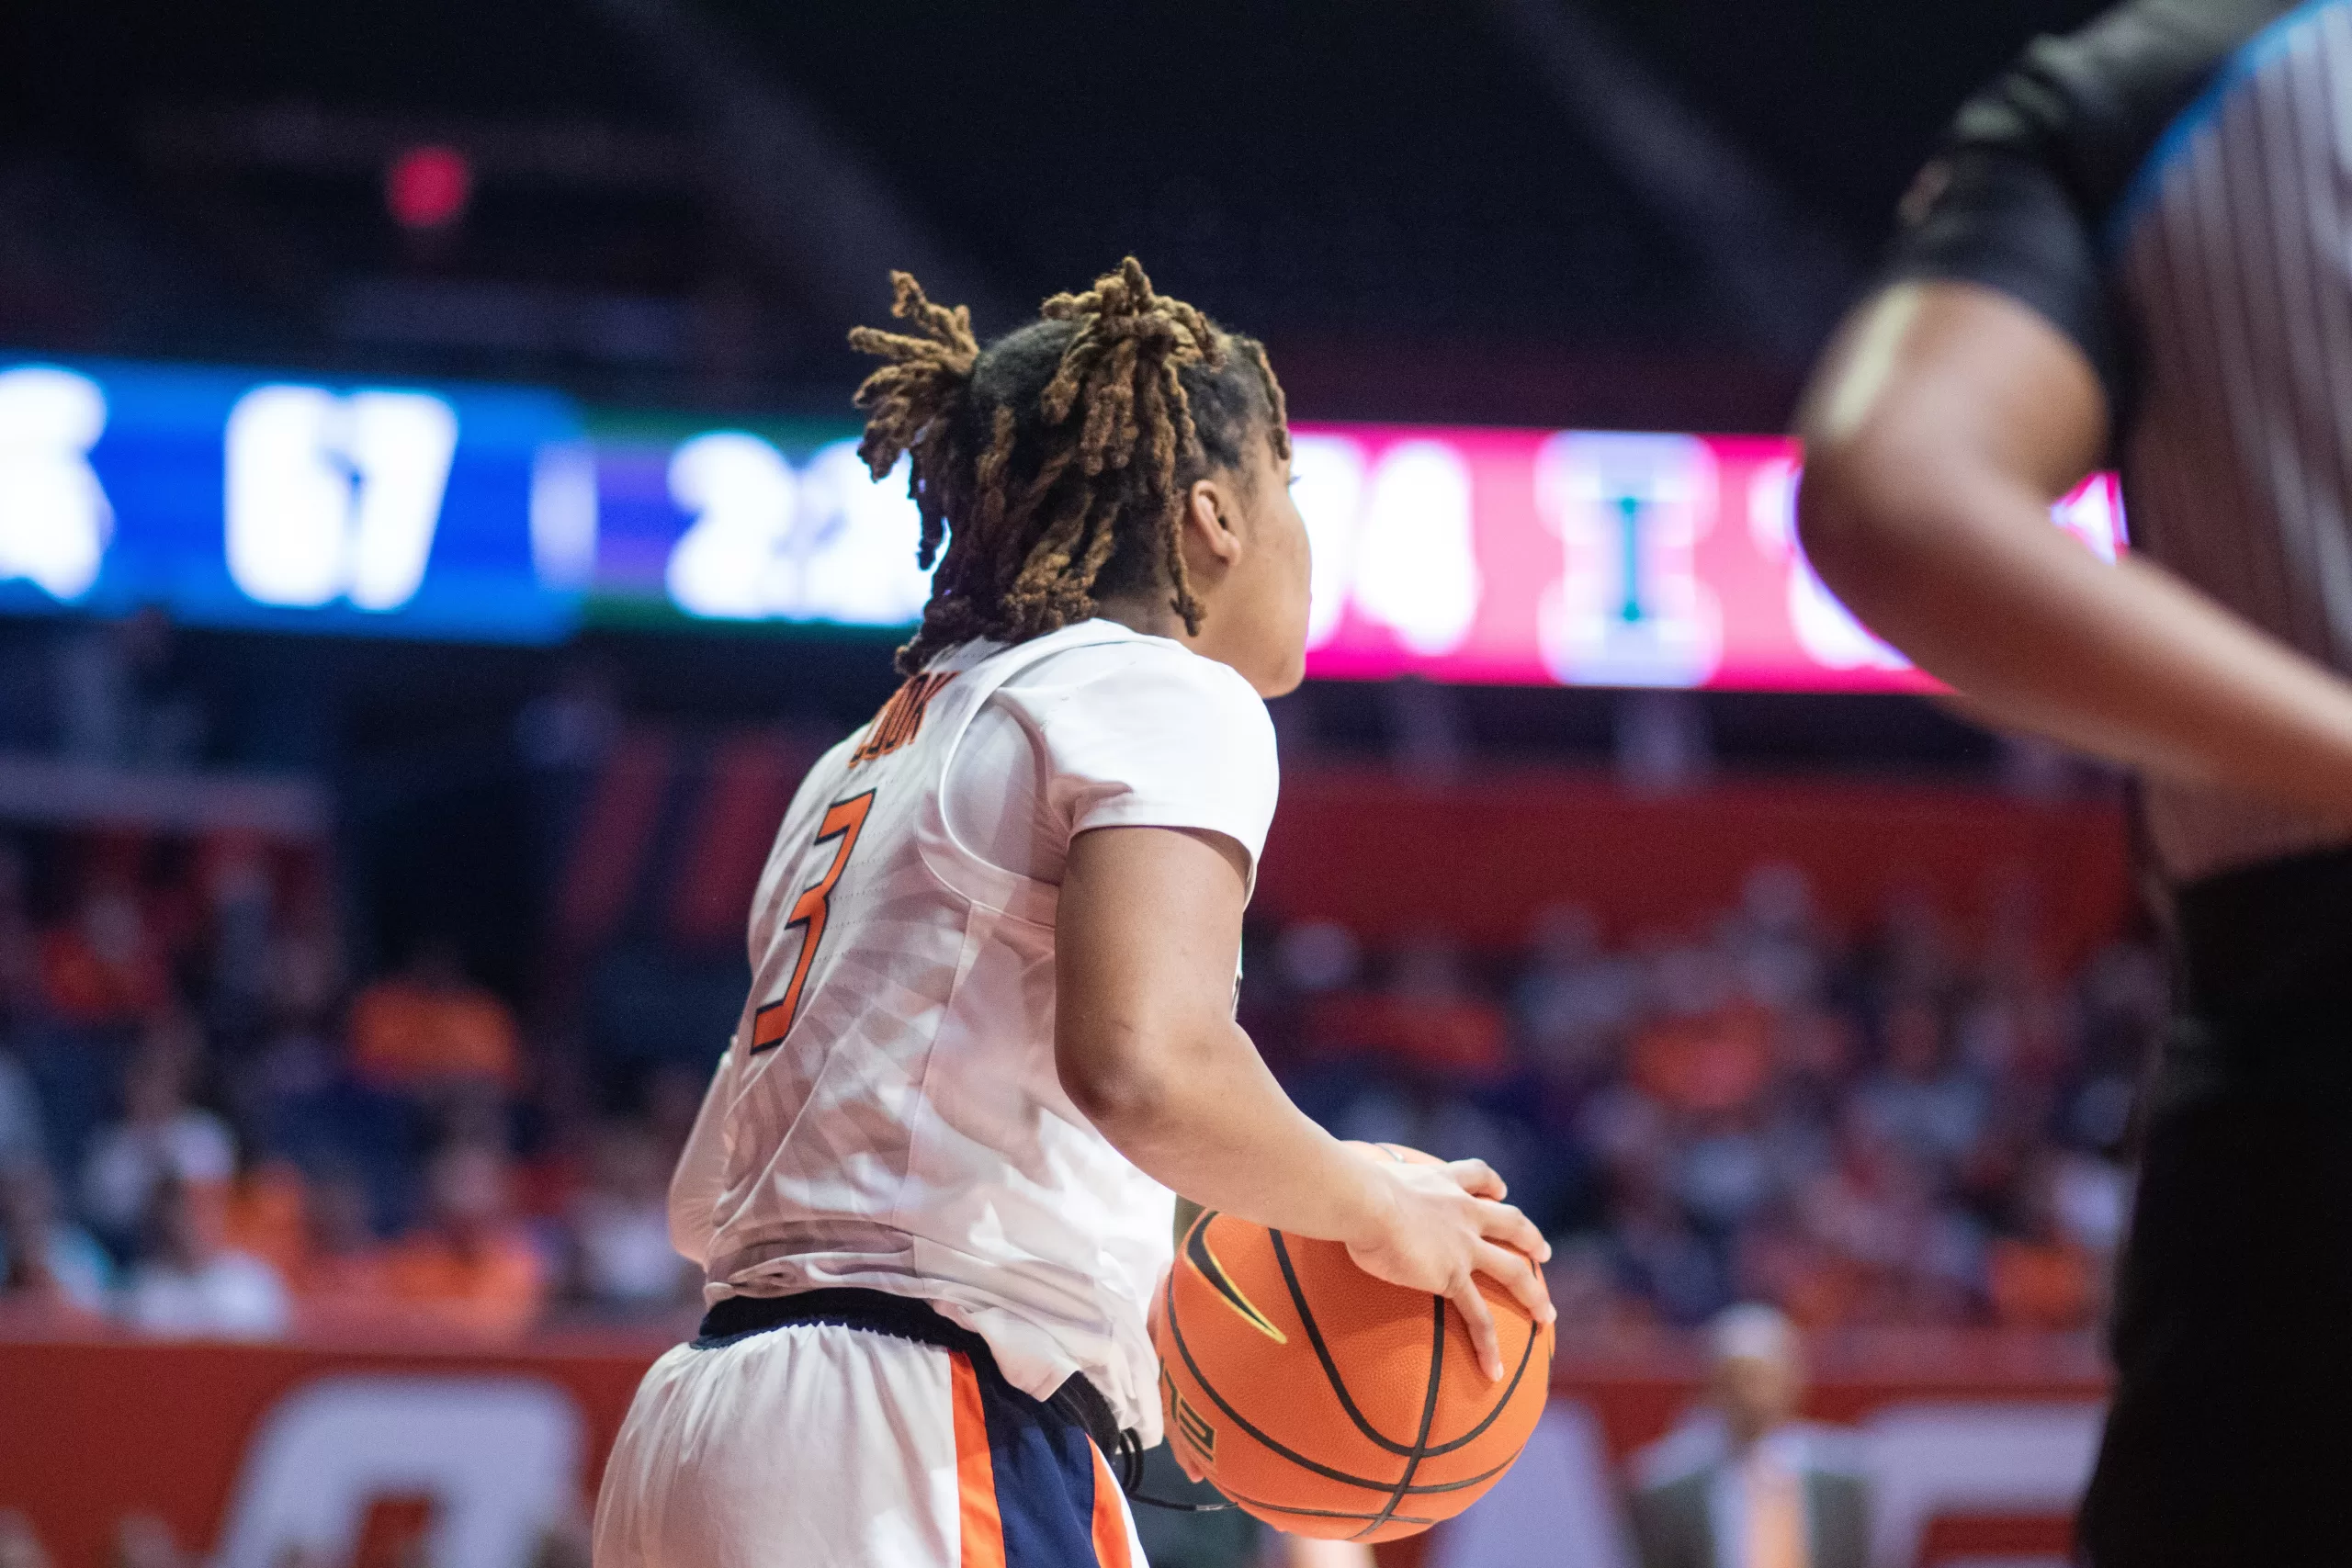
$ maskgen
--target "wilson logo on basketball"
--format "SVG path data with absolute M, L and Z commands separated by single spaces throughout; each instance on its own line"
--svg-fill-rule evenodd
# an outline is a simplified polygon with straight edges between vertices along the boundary
M 1214 1461 L 1216 1453 L 1216 1430 L 1195 1408 L 1170 1388 L 1170 1392 L 1175 1420 L 1182 1434 L 1204 1458 Z
M 1188 1235 L 1185 1246 L 1186 1258 L 1228 1305 L 1259 1331 L 1279 1344 L 1288 1345 L 1287 1336 L 1264 1314 L 1238 1288 L 1209 1247 L 1206 1238 L 1207 1222 L 1216 1217 L 1214 1212 L 1203 1215 Z

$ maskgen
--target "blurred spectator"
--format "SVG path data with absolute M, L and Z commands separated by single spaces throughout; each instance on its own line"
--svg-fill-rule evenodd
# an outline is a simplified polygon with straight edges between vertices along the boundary
M 1302 921 L 1284 929 L 1276 945 L 1276 961 L 1285 983 L 1303 995 L 1317 995 L 1340 989 L 1355 983 L 1361 969 L 1361 948 L 1355 937 L 1345 927 L 1332 920 Z
M 1783 863 L 1768 863 L 1755 867 L 1744 882 L 1740 904 L 1724 923 L 1721 940 L 1735 966 L 1737 985 L 1747 997 L 1770 1010 L 1786 1010 L 1813 1001 L 1825 981 L 1822 944 L 1815 926 L 1811 889 L 1802 870 Z
M 1851 1434 L 1796 1420 L 1805 1384 L 1801 1347 L 1790 1320 L 1768 1305 L 1746 1304 L 1725 1310 L 1710 1326 L 1710 1386 L 1707 1408 L 1635 1458 L 1632 1517 L 1641 1568 L 1864 1568 L 1869 1559 L 1868 1497 Z
M 1653 968 L 1661 1013 L 1634 1041 L 1630 1066 L 1635 1083 L 1669 1108 L 1690 1114 L 1715 1115 L 1738 1111 L 1755 1101 L 1769 1082 L 1772 1066 L 1772 1019 L 1768 1010 L 1738 991 L 1736 973 L 1724 954 L 1711 946 L 1671 947 L 1658 954 Z
M 110 1568 L 191 1568 L 193 1558 L 182 1549 L 168 1525 L 153 1513 L 137 1512 L 123 1516 L 118 1522 Z
M 1394 1049 L 1414 1064 L 1431 1070 L 1481 1076 L 1493 1074 L 1505 1066 L 1509 1031 L 1503 1011 L 1483 997 L 1471 980 L 1461 947 L 1449 933 L 1430 928 L 1416 933 L 1397 953 L 1387 998 Z
M 1966 1214 L 1940 1200 L 1928 1168 L 1882 1133 L 1860 1107 L 1845 1112 L 1837 1163 L 1810 1185 L 1800 1201 L 1805 1230 L 1855 1272 L 1853 1312 L 1863 1322 L 1949 1321 L 1964 1316 L 1982 1293 L 1983 1248 L 1980 1235 Z
M 1873 1133 L 1913 1156 L 1949 1169 L 1972 1149 L 1984 1130 L 1989 1103 L 1984 1087 L 1950 1065 L 1944 1018 L 1937 1007 L 1924 996 L 1907 995 L 1896 1000 L 1886 1011 L 1886 1066 L 1860 1088 L 1855 1100 L 1860 1115 Z
M 2054 1160 L 2038 1161 L 2020 1187 L 2018 1234 L 1996 1239 L 1991 1245 L 1988 1260 L 1990 1293 L 1996 1321 L 2006 1326 L 2069 1329 L 2087 1328 L 2097 1319 L 2101 1267 L 2091 1248 L 2064 1231 L 2057 1210 L 2059 1168 Z
M 1950 923 L 1933 898 L 1915 886 L 1896 886 L 1886 898 L 1876 931 L 1856 956 L 1863 1002 L 1880 1006 L 1890 996 L 1948 996 L 1956 962 Z
M 1751 1116 L 1734 1112 L 1694 1121 L 1693 1134 L 1683 1143 L 1675 1175 L 1676 1190 L 1687 1211 L 1702 1225 L 1719 1232 L 1728 1232 L 1746 1221 L 1774 1196 L 1777 1184 L 1771 1152 Z
M 101 1027 L 130 1024 L 167 1005 L 171 995 L 168 964 L 132 886 L 111 876 L 84 896 L 71 920 L 48 931 L 40 942 L 40 963 L 43 1000 L 52 1015 L 72 1026 Z
M 435 1156 L 427 1173 L 428 1218 L 424 1227 L 388 1247 L 380 1263 L 383 1292 L 412 1321 L 441 1329 L 495 1338 L 517 1337 L 538 1319 L 547 1286 L 541 1258 L 513 1214 L 509 1157 L 494 1144 L 468 1141 L 450 1144 Z
M 53 1568 L 52 1562 L 25 1514 L 14 1508 L 0 1509 L 0 1568 Z
M 673 1062 L 657 1066 L 648 1076 L 644 1089 L 645 1120 L 659 1149 L 664 1172 L 673 1168 L 689 1137 L 713 1078 L 709 1066 L 695 1070 Z
M 377 1087 L 424 1093 L 467 1085 L 490 1085 L 511 1090 L 519 1083 L 519 1050 L 515 1024 L 506 1006 L 491 992 L 466 980 L 455 946 L 438 938 L 422 944 L 405 969 L 366 988 L 354 1002 L 349 1021 L 353 1064 L 362 1077 Z
M 334 915 L 322 893 L 313 888 L 308 896 L 291 898 L 268 948 L 266 974 L 267 999 L 275 1022 L 281 1029 L 313 1032 L 324 1028 L 343 992 L 343 956 Z
M 30 1077 L 11 1052 L 0 1048 L 0 1165 L 40 1157 L 44 1146 L 40 1120 L 40 1111 Z
M 58 1213 L 54 1183 L 46 1165 L 34 1158 L 0 1163 L 0 1294 L 56 1300 L 94 1314 L 105 1310 L 114 1271 L 112 1260 L 93 1237 Z
M 201 745 L 209 723 L 202 705 L 187 683 L 175 627 L 162 609 L 150 604 L 119 620 L 81 626 L 57 643 L 55 673 L 62 749 L 79 761 L 107 764 L 152 767 L 183 766 L 192 760 Z
M 1556 1325 L 1561 1342 L 1580 1350 L 1607 1349 L 1610 1342 L 1650 1326 L 1654 1318 L 1645 1301 L 1621 1290 L 1607 1241 L 1587 1235 L 1563 1238 L 1555 1245 L 1553 1258 L 1544 1269 L 1547 1287 L 1557 1314 Z
M 39 998 L 40 984 L 40 943 L 27 906 L 24 860 L 16 843 L 0 838 L 0 1039 L 4 1039 L 28 1024 Z
M 384 1252 L 371 1224 L 369 1190 L 352 1167 L 337 1165 L 322 1171 L 306 1182 L 303 1190 L 302 1240 L 299 1270 L 293 1277 L 298 1295 L 305 1302 L 377 1303 L 385 1297 Z
M 1856 1319 L 1868 1282 L 1864 1268 L 1805 1227 L 1793 1213 L 1774 1211 L 1746 1229 L 1739 1239 L 1735 1260 L 1735 1283 L 1739 1293 L 1776 1303 L 1802 1327 L 1816 1331 L 1839 1327 Z
M 288 1325 L 289 1306 L 284 1281 L 266 1261 L 227 1247 L 223 1194 L 220 1189 L 175 1179 L 166 1180 L 155 1194 L 146 1257 L 132 1269 L 120 1307 L 125 1322 L 144 1333 L 180 1337 L 266 1338 L 281 1335 Z
M 228 1247 L 266 1261 L 291 1284 L 299 1278 L 307 1248 L 305 1213 L 308 1201 L 307 1184 L 300 1169 L 288 1161 L 272 1159 L 253 1167 L 237 1179 L 224 1193 L 223 1235 Z
M 2125 1225 L 2129 1177 L 2120 1161 L 2139 1068 L 2166 1014 L 2165 968 L 2145 944 L 2118 942 L 2067 977 L 2048 973 L 2026 884 L 2003 886 L 1973 949 L 1954 940 L 1968 926 L 1917 895 L 1894 898 L 1867 942 L 1849 951 L 1822 926 L 1801 873 L 1761 865 L 1720 916 L 1611 945 L 1590 912 L 1561 905 L 1536 919 L 1521 954 L 1475 953 L 1436 929 L 1370 953 L 1345 927 L 1324 920 L 1253 932 L 1244 1019 L 1302 1105 L 1335 1132 L 1488 1159 L 1561 1247 L 1553 1272 L 1567 1333 L 1605 1348 L 1702 1321 L 1734 1295 L 1771 1300 L 1808 1327 L 1985 1324 L 2079 1334 L 2097 1317 L 2105 1269 Z M 25 859 L 0 839 L 0 1171 L 40 1160 L 72 1176 L 79 1220 L 126 1261 L 162 1243 L 156 1196 L 176 1183 L 220 1202 L 223 1247 L 273 1269 L 306 1325 L 379 1332 L 420 1325 L 502 1337 L 535 1322 L 548 1291 L 599 1314 L 659 1313 L 692 1298 L 692 1279 L 668 1247 L 662 1187 L 710 1083 L 707 1060 L 620 1079 L 584 1053 L 523 1073 L 516 1021 L 435 942 L 348 1008 L 333 889 L 279 849 L 218 837 L 193 845 L 104 835 Z M 114 1263 L 57 1210 L 44 1172 L 0 1180 L 0 1258 L 51 1258 L 65 1300 L 101 1300 Z M 29 890 L 64 897 L 65 920 L 37 936 Z M 237 1137 L 190 1094 L 216 1077 Z M 639 1121 L 600 1123 L 595 1106 L 641 1105 Z M 77 868 L 83 890 L 51 885 L 50 868 Z M 143 1028 L 125 1061 L 118 1031 Z M 254 1163 L 230 1186 L 240 1146 Z
M 1520 1033 L 1538 1069 L 1555 1080 L 1580 1086 L 1606 1071 L 1640 1001 L 1641 981 L 1637 966 L 1601 950 L 1600 926 L 1589 910 L 1577 906 L 1555 906 L 1540 916 L 1531 935 L 1527 966 L 1515 989 L 1515 1014 Z
M 268 1020 L 272 974 L 275 890 L 261 845 L 243 834 L 220 834 L 202 846 L 209 979 L 204 1004 L 206 1017 L 217 1032 L 242 1043 L 259 1035 Z
M 191 1021 L 183 1014 L 164 1014 L 151 1022 L 123 1077 L 123 1119 L 98 1131 L 86 1155 L 81 1183 L 84 1213 L 111 1241 L 121 1242 L 139 1232 L 153 1195 L 167 1179 L 214 1186 L 227 1182 L 234 1169 L 234 1145 L 227 1125 L 216 1115 L 189 1104 L 189 1092 L 202 1045 Z
M 2059 1232 L 2100 1257 L 2111 1256 L 2121 1245 L 2130 1210 L 2130 1186 L 2125 1171 L 2104 1157 L 2070 1151 L 2052 1155 L 2051 1171 L 2051 1211 Z
M 1645 1168 L 1634 1168 L 1612 1215 L 1623 1275 L 1670 1323 L 1690 1326 L 1704 1321 L 1724 1304 L 1729 1292 L 1720 1255 L 1690 1226 L 1687 1215 L 1660 1180 Z
M 701 1282 L 698 1272 L 692 1273 L 671 1242 L 665 1198 L 671 1167 L 654 1133 L 643 1124 L 615 1121 L 598 1128 L 592 1146 L 589 1185 L 573 1200 L 569 1215 L 573 1292 L 583 1302 L 601 1308 L 626 1312 L 671 1307 L 690 1300 Z
M 1399 949 L 1389 985 L 1375 992 L 1334 992 L 1313 1005 L 1307 1028 L 1327 1055 L 1363 1052 L 1390 1057 L 1408 1068 L 1436 1074 L 1490 1078 L 1507 1066 L 1508 1022 L 1501 1010 L 1481 998 L 1468 981 L 1461 950 L 1445 932 L 1422 931 Z

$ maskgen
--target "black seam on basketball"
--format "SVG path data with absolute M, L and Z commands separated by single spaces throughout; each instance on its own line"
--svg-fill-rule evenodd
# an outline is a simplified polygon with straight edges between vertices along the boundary
M 1268 1233 L 1289 1293 L 1309 1343 L 1346 1415 L 1363 1436 L 1388 1451 L 1401 1457 L 1413 1457 L 1415 1450 L 1390 1438 L 1375 1429 L 1356 1405 L 1320 1332 L 1297 1276 L 1282 1232 L 1270 1229 Z
M 1231 1501 L 1245 1507 L 1294 1516 L 1361 1521 L 1373 1520 L 1376 1516 L 1337 1510 L 1324 1510 L 1268 1503 L 1220 1489 L 1220 1493 Z M 1397 1513 L 1387 1521 L 1425 1527 L 1443 1521 Z
M 1267 1449 L 1317 1475 L 1374 1493 L 1385 1494 L 1393 1490 L 1391 1483 L 1355 1476 L 1320 1463 L 1272 1438 L 1235 1410 L 1197 1365 L 1183 1334 L 1173 1298 L 1173 1272 L 1171 1269 L 1165 1297 L 1168 1329 L 1186 1366 L 1200 1389 L 1240 1429 Z M 1219 1212 L 1204 1210 L 1195 1225 L 1206 1225 Z
M 1266 1435 L 1231 1407 L 1196 1365 L 1183 1335 L 1174 1303 L 1171 1283 L 1164 1292 L 1168 1329 L 1197 1385 L 1235 1425 L 1271 1451 L 1328 1479 L 1372 1492 L 1387 1492 L 1394 1489 L 1387 1483 L 1351 1475 L 1313 1461 Z M 1483 1484 L 1506 1471 L 1517 1459 L 1513 1459 L 1483 1472 L 1453 1482 L 1407 1486 L 1408 1495 L 1438 1495 Z M 1368 1518 L 1371 1515 L 1334 1512 L 1329 1517 Z
M 1434 1315 L 1434 1334 L 1426 1382 L 1424 1408 L 1416 1439 L 1414 1456 L 1407 1461 L 1406 1467 L 1379 1517 L 1358 1532 L 1358 1540 L 1387 1523 L 1408 1491 L 1413 1478 L 1420 1463 L 1435 1413 L 1442 1383 L 1445 1340 L 1445 1301 L 1433 1295 Z
M 1272 1452 L 1324 1478 L 1370 1492 L 1385 1494 L 1398 1490 L 1390 1483 L 1355 1476 L 1317 1462 L 1268 1436 L 1235 1410 L 1199 1368 L 1182 1331 L 1173 1295 L 1173 1269 L 1163 1285 L 1163 1302 L 1168 1330 L 1197 1386 L 1241 1430 Z M 1404 1495 L 1413 1496 L 1438 1495 L 1483 1484 L 1508 1469 L 1517 1456 L 1486 1472 L 1451 1483 L 1403 1486 Z M 1375 1516 L 1336 1511 L 1325 1517 L 1368 1519 Z M 1204 1226 L 1221 1212 L 1204 1210 L 1195 1223 Z M 1447 1449 L 1430 1450 L 1428 1457 L 1434 1457 L 1457 1445 L 1447 1445 Z M 1408 1516 L 1396 1515 L 1396 1518 L 1410 1521 Z M 1317 1511 L 1291 1509 L 1303 1514 Z M 1228 1493 L 1237 1502 L 1244 1500 Z
M 1425 1457 L 1437 1457 L 1450 1452 L 1474 1440 L 1492 1426 L 1508 1406 L 1532 1359 L 1532 1348 L 1540 1335 L 1540 1328 L 1530 1319 L 1530 1332 L 1518 1364 L 1508 1384 L 1488 1412 L 1476 1425 L 1458 1438 L 1447 1443 L 1429 1447 L 1422 1450 Z
M 1309 1342 L 1315 1351 L 1341 1405 L 1360 1432 L 1381 1447 L 1401 1457 L 1440 1457 L 1464 1446 L 1485 1432 L 1508 1406 L 1532 1359 L 1532 1347 L 1540 1336 L 1540 1327 L 1530 1319 L 1529 1333 L 1511 1379 L 1487 1415 L 1476 1426 L 1455 1438 L 1443 1444 L 1409 1447 L 1393 1442 L 1372 1427 L 1354 1404 L 1323 1339 L 1305 1296 L 1280 1231 L 1270 1231 L 1277 1260 Z

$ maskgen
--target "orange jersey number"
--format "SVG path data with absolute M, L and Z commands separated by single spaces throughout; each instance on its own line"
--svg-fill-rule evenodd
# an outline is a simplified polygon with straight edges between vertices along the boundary
M 781 1043 L 796 1016 L 800 998 L 829 919 L 830 898 L 851 857 L 876 795 L 870 792 L 836 804 L 826 812 L 813 843 L 820 846 L 831 840 L 839 840 L 831 863 L 821 878 L 801 894 L 793 906 L 786 929 L 805 928 L 805 936 L 790 981 L 782 998 L 756 1010 L 749 1055 L 758 1055 Z

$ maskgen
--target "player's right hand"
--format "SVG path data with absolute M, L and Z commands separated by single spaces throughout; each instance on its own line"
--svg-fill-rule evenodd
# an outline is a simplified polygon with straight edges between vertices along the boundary
M 1476 1285 L 1476 1276 L 1483 1273 L 1506 1288 L 1542 1324 L 1555 1317 L 1540 1268 L 1552 1250 L 1532 1222 L 1503 1200 L 1507 1189 L 1498 1175 L 1482 1160 L 1469 1159 L 1434 1166 L 1366 1160 L 1374 1179 L 1386 1185 L 1375 1188 L 1374 1216 L 1363 1236 L 1346 1241 L 1352 1260 L 1369 1273 L 1396 1285 L 1445 1297 L 1464 1318 L 1482 1370 L 1490 1382 L 1500 1380 L 1506 1369 L 1490 1308 Z

